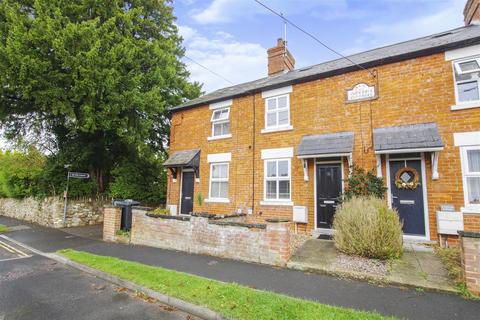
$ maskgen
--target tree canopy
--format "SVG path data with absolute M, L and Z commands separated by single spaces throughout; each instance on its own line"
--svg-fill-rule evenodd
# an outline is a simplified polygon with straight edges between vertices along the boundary
M 188 81 L 188 71 L 180 59 L 184 54 L 170 1 L 150 0 L 121 1 L 117 0 L 2 0 L 0 4 L 0 122 L 7 139 L 19 139 L 34 134 L 38 143 L 49 147 L 53 163 L 61 167 L 67 163 L 78 169 L 88 170 L 96 180 L 100 191 L 105 191 L 112 176 L 111 172 L 127 159 L 136 158 L 151 159 L 152 155 L 163 153 L 168 141 L 169 131 L 169 117 L 168 108 L 200 95 L 201 85 Z

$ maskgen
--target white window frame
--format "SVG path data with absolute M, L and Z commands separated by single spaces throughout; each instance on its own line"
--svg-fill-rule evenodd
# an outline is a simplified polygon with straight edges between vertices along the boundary
M 292 192 L 291 169 L 291 158 L 273 158 L 271 159 L 265 159 L 264 162 L 264 203 L 282 203 L 290 205 L 291 200 L 292 196 Z M 289 181 L 289 198 L 279 198 L 279 181 Z M 267 181 L 277 181 L 277 187 L 276 198 L 267 198 Z M 278 162 L 281 161 L 288 161 L 288 177 L 279 177 L 278 174 L 278 167 L 279 169 Z M 267 168 L 269 162 L 277 162 L 276 168 L 277 172 L 277 176 L 273 178 L 267 177 Z
M 209 198 L 204 201 L 208 202 L 217 202 L 228 203 L 229 201 L 228 195 L 229 189 L 229 162 L 212 162 L 214 163 L 210 163 L 210 167 L 209 188 Z M 227 196 L 226 198 L 216 197 L 212 197 L 211 193 L 212 189 L 212 182 L 227 182 Z M 227 177 L 225 178 L 213 178 L 213 166 L 217 166 L 215 165 L 226 165 L 227 167 Z
M 480 204 L 470 204 L 468 198 L 468 190 L 467 177 L 480 177 L 480 172 L 469 172 L 468 163 L 468 158 L 467 151 L 472 150 L 480 150 L 480 144 L 475 146 L 464 146 L 460 148 L 461 155 L 462 175 L 464 198 L 465 207 L 468 211 L 470 209 L 476 211 L 480 210 Z
M 232 136 L 231 133 L 231 126 L 230 128 L 230 132 L 226 134 L 224 133 L 220 135 L 215 135 L 215 125 L 220 124 L 229 123 L 230 125 L 230 106 L 227 107 L 224 107 L 215 109 L 212 111 L 211 122 L 211 136 L 207 138 L 209 139 L 207 140 L 214 140 L 226 138 L 230 138 Z M 227 110 L 227 115 L 225 118 L 213 120 L 216 113 L 224 111 L 225 110 Z
M 289 130 L 293 129 L 291 125 L 291 117 L 290 94 L 282 94 L 276 96 L 268 97 L 264 99 L 265 107 L 264 128 L 261 133 L 264 133 L 274 131 L 280 131 Z M 287 110 L 288 119 L 287 124 L 283 124 L 279 125 L 278 122 L 278 115 L 280 111 L 284 111 Z M 268 125 L 268 114 L 276 113 L 276 125 Z M 286 98 L 286 108 L 278 109 L 278 100 L 284 97 Z M 268 110 L 268 103 L 272 100 L 276 100 L 276 108 L 273 112 Z
M 477 72 L 480 72 L 480 68 L 475 70 L 471 70 L 467 72 L 463 72 L 460 67 L 460 64 L 471 61 L 476 61 L 480 66 L 480 57 L 471 57 L 452 61 L 453 67 L 452 69 L 453 75 L 456 106 L 451 106 L 451 110 L 458 110 L 472 108 L 480 107 L 480 77 L 475 80 L 463 80 L 457 81 L 455 75 L 455 70 L 459 74 L 465 74 Z M 458 85 L 460 84 L 467 83 L 470 82 L 477 82 L 477 85 L 479 93 L 479 100 L 463 101 L 459 101 L 459 96 Z

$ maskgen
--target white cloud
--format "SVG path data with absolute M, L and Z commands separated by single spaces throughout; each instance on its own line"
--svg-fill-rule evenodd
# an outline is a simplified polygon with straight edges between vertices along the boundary
M 267 73 L 267 60 L 266 49 L 256 43 L 237 41 L 231 34 L 224 32 L 217 32 L 211 37 L 207 37 L 190 27 L 186 26 L 179 26 L 179 32 L 183 36 L 186 49 L 186 55 L 200 64 L 217 73 L 236 84 L 265 77 Z M 191 80 L 198 81 L 204 84 L 203 88 L 207 93 L 217 89 L 231 85 L 221 78 L 189 60 L 184 60 L 191 74 Z
M 226 23 L 241 19 L 245 20 L 259 14 L 271 14 L 268 10 L 252 0 L 213 0 L 208 6 L 202 9 L 198 9 L 191 12 L 193 18 L 197 23 L 204 24 Z M 347 0 L 319 0 L 315 1 L 309 0 L 281 1 L 283 0 L 263 0 L 262 2 L 276 11 L 285 13 L 287 16 L 301 13 L 312 14 L 319 18 L 327 20 L 333 20 L 341 17 L 343 18 L 349 14 L 347 9 Z M 352 15 L 358 15 L 359 12 L 352 12 Z M 311 10 L 318 7 L 319 11 L 313 11 Z
M 442 6 L 436 11 L 425 15 L 413 17 L 406 17 L 395 21 L 393 16 L 385 22 L 379 23 L 373 23 L 369 25 L 362 31 L 363 35 L 360 37 L 363 41 L 364 47 L 370 47 L 388 44 L 412 39 L 433 34 L 455 28 L 463 25 L 463 17 L 462 13 L 465 4 L 465 0 L 450 0 L 443 2 Z

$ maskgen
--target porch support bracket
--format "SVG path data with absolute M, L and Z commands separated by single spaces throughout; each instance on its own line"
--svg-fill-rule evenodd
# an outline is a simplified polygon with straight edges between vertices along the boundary
M 349 170 L 349 175 L 350 177 L 353 171 L 353 162 L 352 153 L 351 153 L 346 156 L 348 162 Z
M 382 178 L 383 176 L 382 172 L 382 168 L 381 155 L 380 154 L 376 154 L 376 174 L 378 178 Z
M 172 176 L 173 182 L 176 182 L 177 178 L 177 168 L 172 167 L 170 168 L 169 168 L 171 172 Z
M 431 157 L 432 175 L 432 180 L 437 180 L 439 179 L 438 166 L 439 155 L 439 151 L 433 151 L 435 152 L 431 152 Z
M 304 181 L 309 181 L 308 170 L 308 159 L 304 158 L 306 159 L 300 159 L 302 160 L 303 168 L 304 177 Z

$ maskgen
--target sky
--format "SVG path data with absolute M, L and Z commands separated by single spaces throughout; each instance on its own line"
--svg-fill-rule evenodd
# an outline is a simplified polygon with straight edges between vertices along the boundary
M 253 0 L 174 0 L 174 13 L 177 18 L 176 23 L 183 38 L 186 56 L 222 76 L 222 78 L 208 71 L 186 58 L 184 60 L 191 74 L 191 80 L 203 82 L 203 89 L 206 93 L 231 85 L 224 78 L 235 84 L 246 82 L 267 76 L 267 57 L 266 50 L 276 44 L 276 39 L 284 36 L 284 25 L 281 19 L 268 11 Z M 260 0 L 267 5 L 280 13 L 341 53 L 347 55 L 386 45 L 408 40 L 463 26 L 463 8 L 467 0 Z M 298 30 L 288 25 L 287 30 L 288 46 L 296 61 L 295 69 L 339 58 Z

